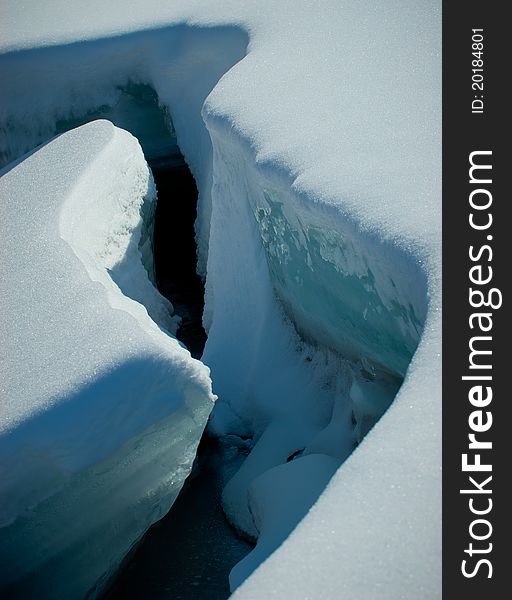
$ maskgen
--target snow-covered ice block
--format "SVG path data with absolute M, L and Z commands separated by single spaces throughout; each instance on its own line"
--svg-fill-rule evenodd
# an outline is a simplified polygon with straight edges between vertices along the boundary
M 2 398 L 0 430 L 0 579 L 3 593 L 24 597 L 79 598 L 92 590 L 96 593 L 145 530 L 170 508 L 193 464 L 196 448 L 214 401 L 208 368 L 190 357 L 189 352 L 169 333 L 175 326 L 170 305 L 151 284 L 151 218 L 156 196 L 152 177 L 136 138 L 106 121 L 96 121 L 58 137 L 4 171 L 0 180 L 1 209 L 4 232 L 1 246 L 3 279 L 1 295 Z

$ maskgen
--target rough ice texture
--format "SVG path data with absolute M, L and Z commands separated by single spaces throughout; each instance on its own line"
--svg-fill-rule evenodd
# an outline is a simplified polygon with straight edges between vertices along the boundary
M 29 597 L 45 589 L 48 597 L 81 597 L 107 578 L 136 540 L 170 507 L 191 467 L 199 440 L 213 402 L 208 369 L 196 360 L 174 339 L 156 324 L 172 329 L 171 308 L 151 284 L 142 258 L 151 232 L 143 229 L 143 216 L 150 216 L 155 200 L 154 183 L 136 138 L 105 121 L 97 121 L 58 137 L 8 170 L 0 180 L 2 224 L 6 225 L 2 243 L 2 341 L 2 405 L 0 429 L 1 502 L 0 507 L 0 580 L 7 593 Z
M 441 553 L 440 256 L 441 151 L 440 146 L 440 3 L 412 0 L 297 2 L 148 1 L 106 11 L 103 2 L 7 2 L 1 64 L 4 95 L 0 123 L 10 125 L 4 137 L 14 156 L 51 134 L 59 120 L 114 102 L 116 88 L 130 81 L 150 84 L 171 112 L 179 144 L 197 181 L 200 194 L 197 228 L 200 272 L 207 274 L 205 324 L 210 331 L 205 354 L 219 398 L 212 420 L 212 431 L 253 436 L 253 451 L 224 492 L 226 513 L 238 528 L 260 540 L 254 552 L 231 573 L 236 598 L 435 598 L 440 596 Z M 353 446 L 386 408 L 402 375 L 406 379 L 390 408 L 346 461 Z M 310 472 L 308 489 L 292 498 L 273 482 L 277 479 L 297 487 Z M 318 495 L 318 501 L 281 546 L 271 554 Z M 345 460 L 324 491 L 328 475 Z M 242 584 L 243 579 L 267 556 L 267 560 Z

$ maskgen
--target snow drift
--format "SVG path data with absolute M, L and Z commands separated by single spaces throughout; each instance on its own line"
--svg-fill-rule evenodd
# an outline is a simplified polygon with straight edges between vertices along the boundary
M 59 130 L 59 122 L 117 103 L 119 89 L 133 83 L 150 85 L 171 115 L 180 147 L 196 179 L 199 191 L 197 234 L 200 272 L 206 275 L 205 325 L 209 336 L 203 360 L 210 368 L 218 400 L 210 422 L 213 433 L 251 438 L 252 452 L 224 491 L 224 506 L 229 519 L 242 533 L 259 540 L 256 549 L 232 571 L 231 584 L 237 598 L 285 597 L 302 598 L 430 598 L 440 596 L 440 127 L 439 6 L 417 1 L 384 0 L 371 7 L 359 2 L 337 3 L 229 3 L 222 9 L 215 3 L 162 3 L 156 0 L 121 15 L 106 11 L 92 24 L 76 5 L 70 13 L 56 0 L 49 11 L 67 16 L 64 32 L 47 20 L 36 30 L 11 7 L 18 29 L 0 63 L 7 86 L 0 120 L 5 128 L 5 155 L 10 159 Z M 380 422 L 362 439 L 391 402 L 404 376 L 400 392 Z

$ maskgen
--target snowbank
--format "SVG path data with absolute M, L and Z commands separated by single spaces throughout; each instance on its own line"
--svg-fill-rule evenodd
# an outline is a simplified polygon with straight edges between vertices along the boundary
M 143 261 L 144 247 L 151 243 L 141 217 L 151 215 L 156 189 L 136 138 L 104 121 L 97 121 L 58 137 L 8 170 L 0 180 L 3 224 L 8 224 L 3 239 L 2 338 L 8 344 L 3 346 L 2 409 L 0 436 L 1 505 L 0 571 L 3 593 L 25 597 L 39 596 L 43 588 L 47 597 L 81 597 L 104 582 L 142 533 L 169 509 L 191 467 L 213 400 L 208 370 L 156 323 L 172 328 L 169 303 L 151 285 Z
M 315 455 L 320 463 L 339 467 L 392 402 L 421 336 L 428 311 L 428 276 L 413 256 L 378 236 L 378 228 L 363 229 L 331 205 L 315 205 L 310 197 L 286 186 L 278 173 L 249 159 L 246 145 L 207 107 L 203 113 L 214 144 L 214 185 L 207 287 L 209 335 L 203 359 L 210 367 L 219 400 L 209 427 L 218 434 L 236 433 L 254 438 L 252 452 L 224 490 L 223 500 L 226 513 L 237 529 L 257 541 L 256 549 L 233 570 L 230 581 L 235 590 L 266 556 L 279 547 L 299 515 L 305 516 L 316 499 L 321 506 L 331 486 L 322 494 L 328 476 L 312 476 L 298 465 Z M 325 537 L 319 530 L 337 531 L 338 524 L 352 531 L 330 539 L 332 554 L 331 574 L 321 581 L 314 575 L 320 560 L 307 553 L 308 585 L 302 574 L 302 552 L 309 543 L 304 535 L 299 545 L 287 551 L 297 562 L 290 571 L 297 578 L 292 585 L 278 563 L 267 580 L 265 571 L 295 538 L 296 531 L 235 595 L 260 598 L 262 586 L 279 597 L 336 597 L 340 589 L 349 598 L 375 594 L 366 577 L 349 559 L 342 579 L 335 563 L 356 551 L 363 565 L 372 565 L 372 581 L 387 582 L 391 595 L 404 592 L 404 598 L 412 593 L 408 586 L 424 586 L 424 597 L 430 597 L 439 584 L 439 555 L 429 552 L 441 542 L 434 526 L 440 506 L 439 465 L 432 461 L 439 451 L 437 436 L 440 430 L 432 427 L 440 381 L 422 377 L 412 397 L 399 395 L 379 425 L 381 435 L 369 455 L 365 451 L 374 434 L 370 434 L 336 476 L 340 478 L 329 521 L 308 516 L 298 531 L 310 523 L 308 534 L 316 543 L 317 556 L 323 560 Z M 362 454 L 358 469 L 363 489 L 378 503 L 375 508 L 360 496 L 353 505 L 348 494 L 341 506 L 337 500 L 345 491 L 344 468 Z M 408 564 L 415 576 L 405 580 L 399 567 L 387 564 L 373 544 L 378 523 L 384 546 L 396 545 L 393 557 Z M 421 560 L 399 551 L 404 534 L 397 524 L 408 518 L 407 528 L 422 538 Z M 259 485 L 259 481 L 270 481 L 275 472 L 288 486 Z M 396 502 L 382 510 L 382 491 Z M 419 445 L 426 454 L 410 465 Z M 308 481 L 307 494 L 293 491 L 303 489 L 304 477 Z M 407 513 L 401 504 L 414 497 Z M 218 289 L 230 290 L 228 297 L 217 294 Z M 389 518 L 393 531 L 382 525 Z M 275 508 L 271 513 L 266 508 L 271 501 Z M 424 422 L 420 416 L 426 409 L 428 416 Z M 374 519 L 372 527 L 360 525 Z
M 440 596 L 441 551 L 440 290 L 440 4 L 415 0 L 383 0 L 371 5 L 354 0 L 338 2 L 163 2 L 132 3 L 121 12 L 55 0 L 41 8 L 37 2 L 8 3 L 1 68 L 7 84 L 0 122 L 10 124 L 5 137 L 12 156 L 55 131 L 59 121 L 116 102 L 116 89 L 131 82 L 150 84 L 172 116 L 178 143 L 197 180 L 200 193 L 197 229 L 200 271 L 208 275 L 205 320 L 209 335 L 205 355 L 219 399 L 211 423 L 213 432 L 252 437 L 253 451 L 223 493 L 227 515 L 240 530 L 260 540 L 255 551 L 232 573 L 233 588 L 278 546 L 316 497 L 320 499 L 287 539 L 236 591 L 235 598 L 434 598 Z M 295 487 L 307 476 L 307 492 L 294 498 L 273 483 L 277 477 Z M 390 402 L 403 375 L 406 379 L 391 407 L 348 459 L 353 447 Z M 300 468 L 319 460 L 318 477 L 310 476 L 314 467 Z M 282 511 L 269 510 L 270 494 Z M 345 460 L 324 491 L 329 474 Z

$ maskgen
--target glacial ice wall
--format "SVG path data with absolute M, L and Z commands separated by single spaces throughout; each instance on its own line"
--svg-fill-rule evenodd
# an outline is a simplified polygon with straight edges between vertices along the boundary
M 240 532 L 258 541 L 255 549 L 233 570 L 230 580 L 233 591 L 282 543 L 320 495 L 328 480 L 392 403 L 421 334 L 426 307 L 424 281 L 413 260 L 357 228 L 346 217 L 315 206 L 286 186 L 278 174 L 255 164 L 243 140 L 206 106 L 203 113 L 214 147 L 211 226 L 206 294 L 205 323 L 209 333 L 203 359 L 210 367 L 219 398 L 210 421 L 210 430 L 219 435 L 238 435 L 252 440 L 251 453 L 224 490 L 223 503 L 227 516 Z M 280 486 L 273 478 L 288 482 Z M 414 323 L 408 315 L 419 315 Z
M 264 190 L 252 199 L 254 211 L 274 286 L 278 295 L 303 335 L 308 339 L 335 349 L 347 357 L 366 359 L 403 377 L 419 341 L 426 313 L 425 296 L 425 284 L 418 283 L 413 287 L 406 285 L 415 275 L 414 266 L 400 265 L 400 257 L 385 247 L 376 252 L 377 243 L 367 240 L 346 223 L 339 223 L 334 227 L 327 214 L 303 210 L 289 193 L 285 201 L 276 191 Z
M 150 233 L 143 226 L 143 216 L 150 216 L 156 197 L 151 175 L 136 138 L 105 121 L 96 121 L 58 137 L 3 172 L 0 181 L 2 223 L 9 223 L 2 246 L 2 334 L 2 415 L 0 431 L 0 590 L 4 597 L 78 598 L 99 593 L 128 551 L 152 523 L 168 511 L 189 472 L 214 399 L 208 369 L 189 354 L 169 332 L 173 327 L 169 304 L 150 283 L 143 253 Z

